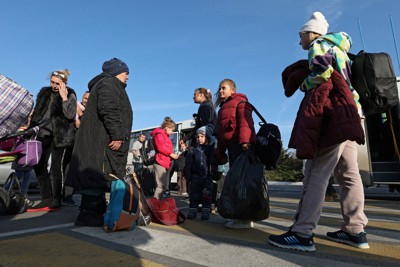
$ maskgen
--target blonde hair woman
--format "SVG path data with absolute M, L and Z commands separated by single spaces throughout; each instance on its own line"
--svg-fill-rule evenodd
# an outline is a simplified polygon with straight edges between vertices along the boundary
M 38 137 L 42 144 L 42 154 L 40 162 L 34 167 L 40 187 L 41 198 L 41 202 L 35 206 L 27 210 L 28 212 L 41 211 L 55 211 L 59 210 L 61 206 L 63 173 L 62 169 L 65 151 L 69 147 L 73 146 L 75 131 L 76 101 L 76 95 L 73 89 L 66 87 L 70 73 L 68 69 L 63 70 L 57 70 L 50 73 L 50 86 L 43 87 L 37 95 L 36 104 L 32 115 L 31 126 L 43 121 L 50 121 L 46 126 L 41 128 Z M 47 169 L 47 163 L 51 154 L 52 158 L 50 171 L 50 175 Z

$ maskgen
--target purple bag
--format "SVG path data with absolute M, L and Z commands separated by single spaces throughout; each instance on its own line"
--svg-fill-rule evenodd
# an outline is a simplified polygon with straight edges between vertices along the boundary
M 22 138 L 18 138 L 17 143 L 16 141 L 15 151 L 19 151 L 19 155 L 17 163 L 21 166 L 24 167 L 29 166 L 33 166 L 37 165 L 40 160 L 42 153 L 42 143 L 39 141 L 35 139 L 29 139 L 27 140 Z

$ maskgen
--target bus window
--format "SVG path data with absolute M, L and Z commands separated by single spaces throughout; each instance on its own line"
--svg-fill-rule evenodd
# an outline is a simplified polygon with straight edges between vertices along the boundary
M 178 136 L 178 132 L 174 132 L 170 134 L 169 138 L 171 139 L 173 148 L 173 153 L 177 154 L 179 151 L 179 145 Z
M 172 142 L 173 148 L 173 152 L 177 154 L 179 151 L 179 142 L 181 138 L 192 131 L 195 125 L 195 122 L 192 118 L 191 120 L 187 120 L 179 122 L 176 122 L 176 131 L 174 132 L 169 136 Z M 130 143 L 130 152 L 132 147 L 134 140 L 135 142 L 141 133 L 142 133 L 146 135 L 146 140 L 149 140 L 151 137 L 151 132 L 159 126 L 152 126 L 154 127 L 149 127 L 136 130 L 132 130 L 130 138 L 131 138 Z M 127 166 L 131 166 L 132 164 L 132 157 L 133 159 L 132 152 L 128 154 Z M 171 183 L 176 183 L 176 173 L 174 173 L 171 179 Z

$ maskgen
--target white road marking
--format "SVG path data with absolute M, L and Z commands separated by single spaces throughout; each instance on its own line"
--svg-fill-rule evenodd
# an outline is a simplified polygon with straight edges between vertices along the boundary
M 16 231 L 3 233 L 0 234 L 0 238 L 7 237 L 11 236 L 24 234 L 38 232 L 44 231 L 61 228 L 69 227 L 74 226 L 74 223 L 69 223 L 65 224 L 55 225 L 52 226 L 36 228 L 29 229 Z

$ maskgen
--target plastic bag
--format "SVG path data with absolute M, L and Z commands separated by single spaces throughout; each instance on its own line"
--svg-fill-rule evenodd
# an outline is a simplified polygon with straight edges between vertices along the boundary
M 269 195 L 267 181 L 264 175 L 264 167 L 262 162 L 257 158 L 253 149 L 248 149 L 241 154 L 235 161 L 227 173 L 218 206 L 218 213 L 225 218 L 257 221 L 267 219 L 269 216 Z

